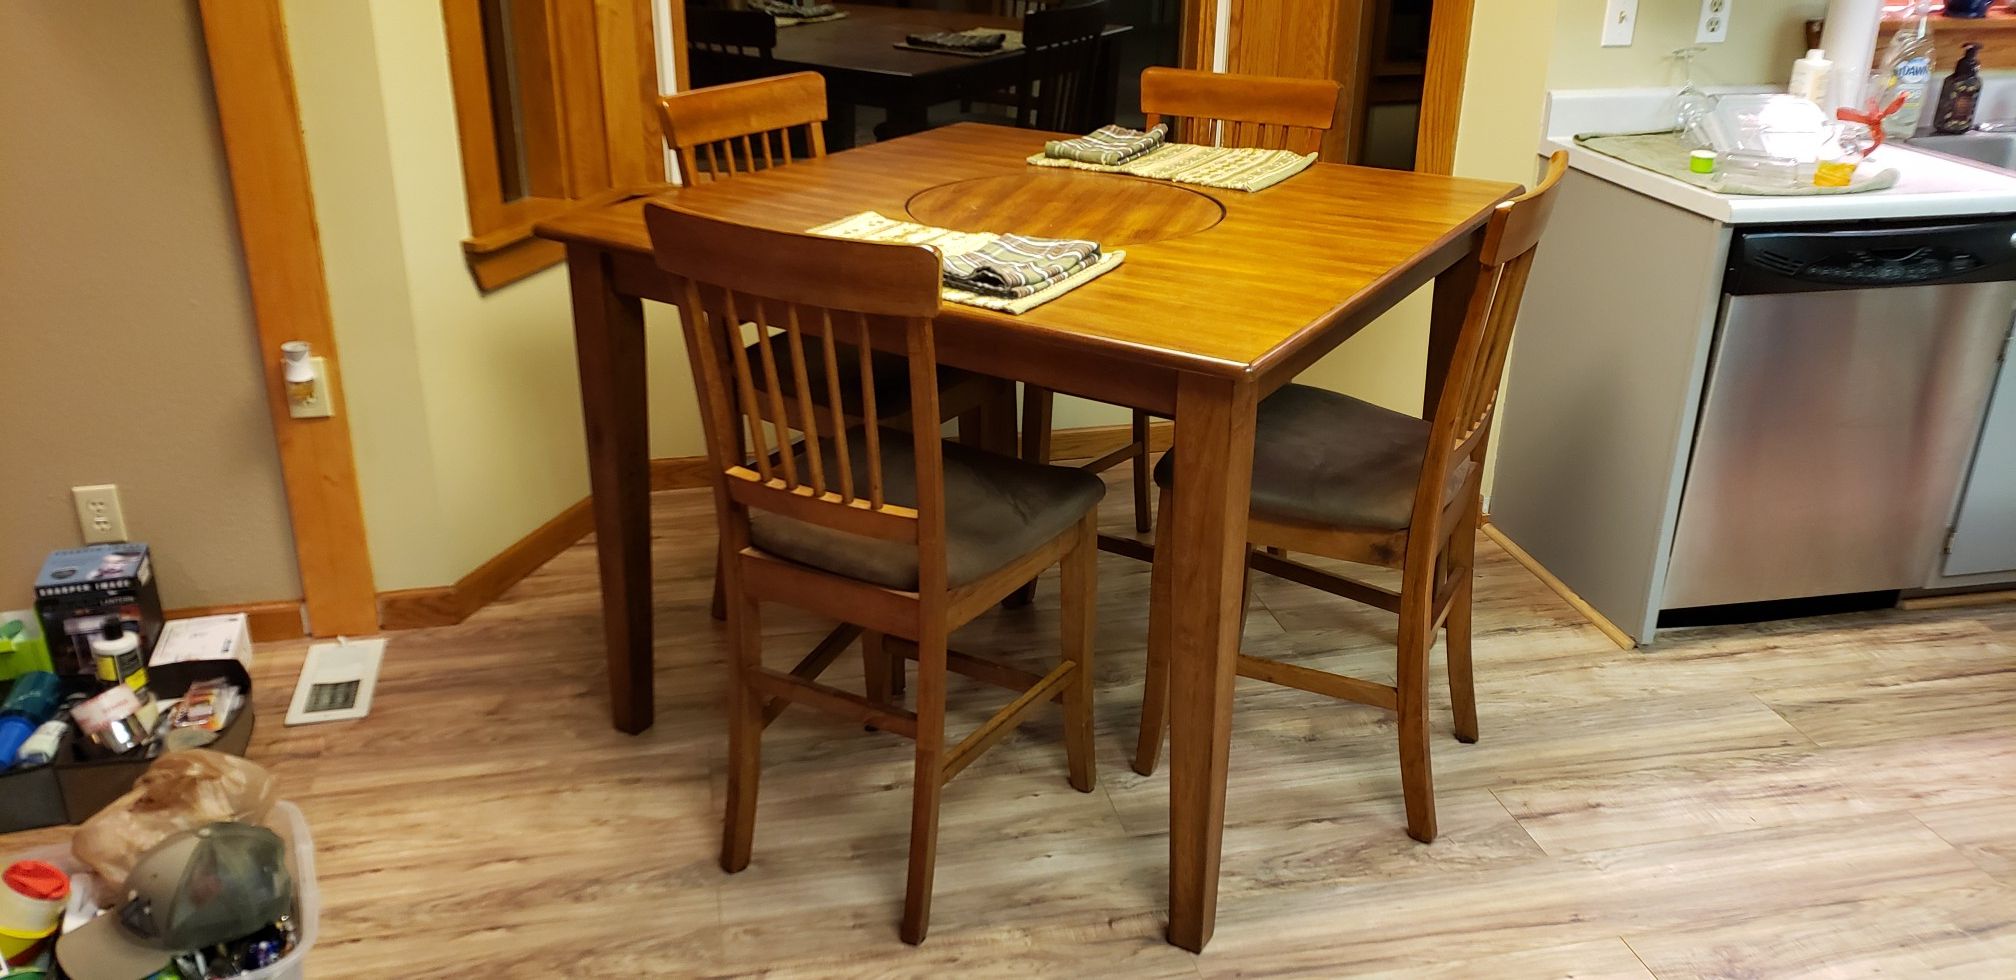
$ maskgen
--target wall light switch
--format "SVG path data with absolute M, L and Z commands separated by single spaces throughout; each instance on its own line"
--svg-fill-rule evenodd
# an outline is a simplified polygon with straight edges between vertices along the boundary
M 1602 36 L 1602 45 L 1606 47 L 1629 47 L 1633 42 L 1638 15 L 1639 0 L 1608 0 L 1605 10 L 1605 17 Z
M 1735 0 L 1702 0 L 1701 14 L 1697 34 L 1697 43 L 1708 44 L 1718 44 L 1727 41 L 1732 6 Z

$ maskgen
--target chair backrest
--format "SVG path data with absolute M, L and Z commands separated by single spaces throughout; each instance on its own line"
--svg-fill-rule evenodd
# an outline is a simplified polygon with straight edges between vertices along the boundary
M 701 407 L 721 516 L 731 542 L 747 540 L 748 507 L 853 534 L 918 544 L 921 587 L 944 587 L 945 563 L 942 453 L 935 425 L 913 439 L 915 507 L 888 502 L 883 432 L 872 423 L 860 427 L 860 444 L 849 446 L 848 415 L 876 419 L 873 351 L 895 354 L 907 359 L 912 411 L 917 418 L 938 418 L 937 364 L 931 323 L 940 306 L 940 256 L 928 246 L 855 241 L 738 225 L 652 201 L 644 215 L 658 265 L 679 280 L 679 309 Z M 843 405 L 842 371 L 858 376 L 860 407 Z M 825 385 L 779 383 L 788 373 L 800 380 L 823 377 Z M 752 324 L 756 352 L 748 352 Z
M 1416 490 L 1412 533 L 1427 535 L 1427 528 L 1447 528 L 1437 519 L 1443 510 L 1447 486 L 1466 459 L 1474 464 L 1469 480 L 1479 480 L 1506 358 L 1537 247 L 1554 205 L 1554 194 L 1567 169 L 1568 153 L 1555 152 L 1538 187 L 1498 206 L 1486 227 L 1476 285 L 1469 300 L 1435 412 L 1421 481 Z M 1439 543 L 1440 533 L 1429 537 Z
M 826 155 L 822 125 L 828 115 L 824 77 L 814 72 L 802 72 L 702 88 L 660 98 L 659 105 L 665 141 L 678 154 L 683 178 L 689 185 L 702 179 L 716 180 L 788 164 L 797 158 L 817 158 Z
M 1107 22 L 1107 6 L 1104 0 L 1094 2 L 1036 7 L 1023 17 L 1023 77 L 1018 89 L 1016 126 L 1077 133 L 1089 131 L 1111 121 L 1111 107 L 1097 105 L 1102 87 L 1102 38 Z
M 969 7 L 1000 17 L 1020 18 L 1027 16 L 1030 12 L 1058 4 L 1065 0 L 980 0 Z
M 1336 81 L 1218 73 L 1163 67 L 1148 67 L 1140 77 L 1141 108 L 1149 126 L 1169 122 L 1173 141 L 1223 146 L 1292 150 L 1299 153 L 1318 152 L 1325 133 L 1334 125 L 1341 86 Z
M 710 6 L 689 5 L 685 11 L 687 34 L 689 76 L 695 86 L 708 86 L 760 77 L 771 73 L 764 63 L 772 60 L 777 29 L 774 17 L 761 11 Z
M 777 40 L 777 29 L 774 17 L 761 11 L 697 5 L 689 5 L 685 13 L 689 47 L 716 53 L 770 59 Z

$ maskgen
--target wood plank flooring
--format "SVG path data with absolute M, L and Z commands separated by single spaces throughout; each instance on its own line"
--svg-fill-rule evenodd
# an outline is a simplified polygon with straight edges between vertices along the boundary
M 1391 721 L 1384 713 L 1245 681 L 1239 687 L 1218 936 L 1201 958 L 1163 945 L 1168 777 L 1129 771 L 1145 634 L 1147 566 L 1102 556 L 1097 656 L 1101 785 L 1089 796 L 1067 788 L 1059 718 L 1044 711 L 947 787 L 931 941 L 915 950 L 897 941 L 909 799 L 909 742 L 792 713 L 767 732 L 754 863 L 734 877 L 716 867 L 724 755 L 722 633 L 707 615 L 713 535 L 707 495 L 689 490 L 655 496 L 659 724 L 636 738 L 609 729 L 601 670 L 592 541 L 575 546 L 461 626 L 395 633 L 371 719 L 290 730 L 279 724 L 305 644 L 260 649 L 256 758 L 272 768 L 315 826 L 324 912 L 313 977 L 773 976 L 778 977 L 1541 977 L 2016 976 L 2016 606 L 1885 613 L 1670 633 L 1654 652 L 1620 651 L 1486 540 L 1479 549 L 1477 669 L 1483 740 L 1467 747 L 1450 738 L 1446 695 L 1437 687 L 1435 763 L 1444 836 L 1429 847 L 1405 837 Z M 1392 627 L 1387 615 L 1263 577 L 1245 636 L 1252 652 L 1390 678 Z M 1053 577 L 1030 610 L 993 612 L 954 640 L 963 649 L 1048 663 L 1059 629 Z M 817 640 L 828 624 L 783 610 L 765 618 L 772 661 L 788 662 Z M 1005 694 L 954 679 L 955 735 L 985 718 Z M 1105 529 L 1125 533 L 1125 475 L 1116 472 Z M 63 838 L 61 830 L 0 837 L 0 854 Z M 860 683 L 852 654 L 828 676 L 851 689 Z

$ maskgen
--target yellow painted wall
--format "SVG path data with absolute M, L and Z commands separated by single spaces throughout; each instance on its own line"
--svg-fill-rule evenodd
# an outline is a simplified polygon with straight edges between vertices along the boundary
M 383 590 L 448 585 L 587 494 L 585 456 L 566 273 L 558 266 L 485 295 L 472 283 L 460 244 L 469 230 L 440 5 L 416 0 L 284 0 L 345 382 L 377 587 Z M 653 456 L 691 456 L 705 452 L 676 318 L 669 308 L 647 303 Z
M 1700 0 L 1641 0 L 1633 46 L 1617 48 L 1602 48 L 1600 37 L 1605 0 L 1554 0 L 1556 35 L 1550 65 L 1550 84 L 1557 89 L 1679 85 L 1683 77 L 1670 53 L 1675 49 L 1695 45 Z M 1728 41 L 1708 47 L 1697 61 L 1696 80 L 1701 85 L 1731 85 L 1787 82 L 1793 61 L 1805 54 L 1804 23 L 1825 14 L 1825 0 L 1738 0 L 1733 4 Z M 1478 7 L 1503 6 L 1527 7 L 1531 0 L 1495 5 L 1487 1 Z

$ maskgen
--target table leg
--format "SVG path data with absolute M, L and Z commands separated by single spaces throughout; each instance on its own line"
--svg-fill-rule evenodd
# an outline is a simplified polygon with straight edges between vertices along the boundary
M 1170 943 L 1200 953 L 1214 929 L 1227 773 L 1231 715 L 1239 637 L 1257 392 L 1249 381 L 1185 375 L 1178 380 L 1175 430 L 1177 465 L 1171 508 L 1161 519 L 1174 522 L 1168 536 L 1173 554 L 1156 556 L 1172 562 L 1170 676 Z
M 1481 229 L 1473 239 L 1469 253 L 1435 279 L 1424 389 L 1423 419 L 1433 419 L 1472 297 L 1483 268 L 1480 261 L 1484 233 Z
M 827 119 L 825 123 L 825 140 L 828 152 L 837 152 L 854 147 L 857 123 L 856 104 L 846 97 L 846 92 L 835 92 L 829 99 Z
M 588 246 L 569 246 L 568 260 L 596 531 L 612 721 L 616 729 L 636 735 L 653 724 L 652 576 L 649 555 L 649 490 L 643 314 L 639 298 L 618 294 L 610 279 L 606 253 Z
M 875 133 L 877 140 L 886 140 L 921 132 L 928 128 L 928 113 L 929 103 L 922 92 L 907 93 L 909 98 L 893 101 L 888 105 L 886 121 L 876 126 Z

